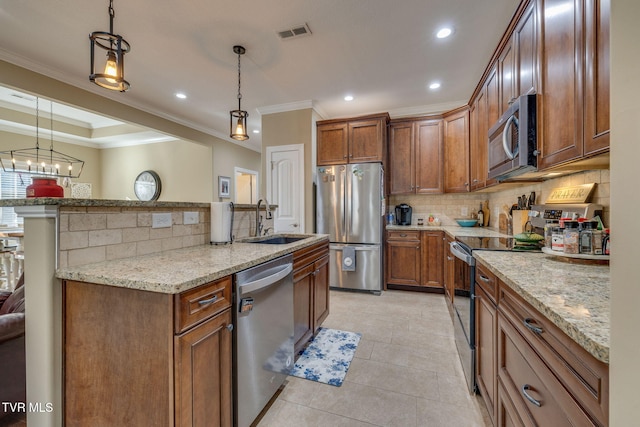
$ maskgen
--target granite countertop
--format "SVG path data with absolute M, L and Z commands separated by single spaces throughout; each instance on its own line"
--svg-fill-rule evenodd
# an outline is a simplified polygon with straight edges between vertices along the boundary
M 610 271 L 608 266 L 585 265 L 568 263 L 552 255 L 512 252 L 490 251 L 474 251 L 472 255 L 559 328 L 597 359 L 609 364 L 610 330 Z
M 65 198 L 53 198 L 48 198 L 0 199 L 0 207 L 33 206 L 62 206 L 85 207 L 141 207 L 145 208 L 154 207 L 164 208 L 181 207 L 208 208 L 212 205 L 210 203 L 158 201 L 152 201 L 146 202 L 134 200 L 106 199 L 87 199 Z
M 324 240 L 328 241 L 328 235 L 318 234 L 308 235 L 303 239 L 292 243 L 279 245 L 238 242 L 227 245 L 204 245 L 179 249 L 142 256 L 57 269 L 56 278 L 170 294 L 176 294 L 287 254 Z

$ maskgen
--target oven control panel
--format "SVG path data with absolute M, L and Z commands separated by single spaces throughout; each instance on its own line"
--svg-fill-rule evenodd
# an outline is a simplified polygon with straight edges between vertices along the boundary
M 545 209 L 543 214 L 543 218 L 545 219 L 554 220 L 558 220 L 563 217 L 562 216 L 563 210 L 561 209 Z

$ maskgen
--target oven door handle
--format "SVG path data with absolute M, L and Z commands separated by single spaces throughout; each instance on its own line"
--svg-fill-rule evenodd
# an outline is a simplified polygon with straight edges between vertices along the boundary
M 468 253 L 464 250 L 458 242 L 452 241 L 450 244 L 450 250 L 453 255 L 457 258 L 463 261 L 469 265 L 475 265 L 475 259 Z

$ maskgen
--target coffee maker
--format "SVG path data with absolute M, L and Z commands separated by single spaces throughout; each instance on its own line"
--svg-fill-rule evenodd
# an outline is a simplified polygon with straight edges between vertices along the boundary
M 396 225 L 411 225 L 412 209 L 408 204 L 403 203 L 395 207 Z

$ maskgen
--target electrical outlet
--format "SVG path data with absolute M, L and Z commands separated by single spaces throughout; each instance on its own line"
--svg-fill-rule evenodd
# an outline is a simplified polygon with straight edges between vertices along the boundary
M 172 223 L 172 217 L 170 212 L 166 213 L 152 213 L 152 228 L 166 228 L 171 227 Z
M 467 217 L 468 215 L 468 208 L 466 207 L 461 207 L 461 216 L 463 217 Z
M 199 221 L 199 216 L 198 212 L 184 212 L 183 215 L 183 224 L 186 225 L 197 224 Z

